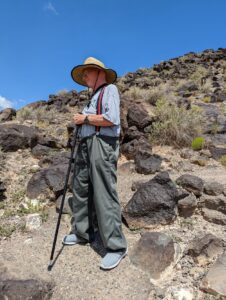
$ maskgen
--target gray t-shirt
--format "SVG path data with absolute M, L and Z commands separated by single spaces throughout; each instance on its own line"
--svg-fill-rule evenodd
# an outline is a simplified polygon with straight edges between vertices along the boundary
M 102 114 L 105 119 L 113 123 L 115 125 L 108 127 L 100 127 L 100 131 L 99 134 L 109 136 L 118 137 L 120 134 L 120 99 L 118 90 L 116 86 L 111 84 L 105 88 L 102 100 Z M 97 103 L 99 95 L 102 89 L 100 89 L 91 99 L 90 105 L 85 107 L 81 113 L 87 115 L 97 114 Z M 95 126 L 86 124 L 83 124 L 80 131 L 80 137 L 86 137 L 91 135 L 96 132 Z

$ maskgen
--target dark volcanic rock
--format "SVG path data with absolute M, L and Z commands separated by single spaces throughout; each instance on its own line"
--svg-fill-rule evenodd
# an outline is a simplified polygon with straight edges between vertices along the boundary
M 0 201 L 4 200 L 5 198 L 4 191 L 5 193 L 6 189 L 4 184 L 0 179 Z
M 204 265 L 210 262 L 219 255 L 223 253 L 224 242 L 220 239 L 213 235 L 213 234 L 209 233 L 201 237 L 197 236 L 195 239 L 190 242 L 188 247 L 186 251 L 186 253 L 194 258 L 195 262 L 199 264 Z
M 167 172 L 162 172 L 157 175 L 152 179 L 146 183 L 142 184 L 142 186 L 136 191 L 131 199 L 125 207 L 123 213 L 123 215 L 127 223 L 130 228 L 152 227 L 155 225 L 163 224 L 168 224 L 172 222 L 176 217 L 176 205 L 178 198 L 178 194 L 177 189 L 175 185 L 171 180 Z
M 197 201 L 196 197 L 192 194 L 191 194 L 185 198 L 178 201 L 178 205 L 179 215 L 185 217 L 190 217 L 194 212 L 197 206 Z
M 129 127 L 134 126 L 135 126 L 140 129 L 142 129 L 147 126 L 151 124 L 151 119 L 148 114 L 146 110 L 140 105 L 135 104 L 128 109 L 127 119 Z
M 39 159 L 42 158 L 42 157 L 47 155 L 53 151 L 51 148 L 43 145 L 39 145 L 40 144 L 36 145 L 36 146 L 32 148 L 31 152 L 34 157 Z
M 69 164 L 69 160 L 71 155 L 70 151 L 63 151 L 65 152 L 60 152 L 53 155 L 47 156 L 48 157 L 43 157 L 38 163 L 40 167 L 47 167 L 54 166 L 65 165 L 67 166 Z
M 213 158 L 217 160 L 219 159 L 224 155 L 226 155 L 226 148 L 220 147 L 210 147 L 210 149 L 209 149 L 211 153 Z
M 220 183 L 216 182 L 208 182 L 210 183 L 205 183 L 204 188 L 204 192 L 209 195 L 215 195 L 215 196 L 223 193 L 224 189 L 224 185 Z
M 127 159 L 134 159 L 139 150 L 141 150 L 146 151 L 151 153 L 152 149 L 152 148 L 148 140 L 143 137 L 142 136 L 139 140 L 135 139 L 127 143 L 123 144 L 122 144 L 121 148 L 121 152 L 125 155 Z
M 19 149 L 23 149 L 31 147 L 33 147 L 37 142 L 39 131 L 36 127 L 29 127 L 24 125 L 12 124 L 4 124 L 0 125 L 0 146 L 3 152 L 15 151 Z
M 15 115 L 16 117 L 16 110 L 11 108 L 7 108 L 3 110 L 0 113 L 0 122 L 3 122 L 12 120 Z
M 213 210 L 219 211 L 225 214 L 226 216 L 226 197 L 223 195 L 218 195 L 214 196 L 206 195 L 202 194 L 204 195 L 200 198 L 199 205 L 199 207 L 203 208 L 207 208 Z
M 26 195 L 31 199 L 35 199 L 36 198 L 42 200 L 56 200 L 57 197 L 63 192 L 65 181 L 66 174 L 67 170 L 67 166 L 65 165 L 60 165 L 62 166 L 50 167 L 49 169 L 45 169 L 41 170 L 33 175 L 29 181 L 27 187 Z
M 47 300 L 51 298 L 53 291 L 53 284 L 46 282 L 35 280 L 33 279 L 25 280 L 7 279 L 9 280 L 4 280 L 0 282 L 0 299 L 21 300 L 29 299 L 38 300 L 43 300 L 43 299 Z
M 189 192 L 193 192 L 196 196 L 200 196 L 201 195 L 203 191 L 204 183 L 202 179 L 196 176 L 188 174 L 185 174 L 177 178 L 176 183 L 181 186 L 185 189 L 189 191 Z
M 203 218 L 208 221 L 213 223 L 222 225 L 226 225 L 226 214 L 222 213 L 222 212 L 206 208 L 203 208 L 201 212 L 202 212 Z
M 158 171 L 160 170 L 162 159 L 159 155 L 153 154 L 153 156 L 150 152 L 142 150 L 139 150 L 136 155 L 135 158 L 135 167 L 137 172 L 143 174 L 153 174 Z
M 123 143 L 126 143 L 135 139 L 139 139 L 141 136 L 145 136 L 143 135 L 145 134 L 139 131 L 138 130 L 136 126 L 131 126 L 133 127 L 128 128 L 125 133 L 124 140 L 123 138 Z
M 157 232 L 147 232 L 142 235 L 140 239 L 135 246 L 130 256 L 131 262 L 139 268 L 149 273 L 152 279 L 157 280 L 164 276 L 164 272 L 171 266 L 171 268 L 175 264 L 180 252 L 180 248 L 175 246 L 173 241 L 170 237 L 163 233 Z

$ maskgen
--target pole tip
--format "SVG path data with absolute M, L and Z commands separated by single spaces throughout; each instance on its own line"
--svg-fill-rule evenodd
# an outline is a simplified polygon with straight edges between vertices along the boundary
M 52 269 L 52 265 L 53 267 L 52 262 L 51 260 L 47 268 L 48 271 L 51 271 Z

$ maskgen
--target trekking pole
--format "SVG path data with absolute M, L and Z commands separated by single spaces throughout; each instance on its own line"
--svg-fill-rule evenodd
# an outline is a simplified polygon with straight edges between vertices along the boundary
M 58 233 L 61 219 L 66 194 L 67 188 L 68 183 L 71 169 L 72 162 L 74 154 L 78 132 L 79 126 L 77 125 L 75 130 L 74 137 L 71 150 L 71 154 L 68 168 L 65 181 L 64 189 L 61 203 L 59 213 L 58 219 L 55 232 L 52 248 L 49 265 L 48 266 L 48 271 L 51 271 L 53 264 L 54 261 L 53 260 Z

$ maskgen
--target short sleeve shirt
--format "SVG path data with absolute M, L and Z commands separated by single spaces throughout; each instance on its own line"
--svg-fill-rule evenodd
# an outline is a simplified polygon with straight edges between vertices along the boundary
M 102 114 L 105 119 L 113 123 L 113 126 L 105 127 L 100 127 L 100 131 L 99 134 L 109 136 L 118 137 L 120 134 L 120 99 L 118 90 L 116 86 L 111 84 L 105 88 L 102 100 Z M 82 114 L 88 115 L 97 114 L 97 103 L 101 90 L 95 93 L 91 99 L 90 104 L 83 109 Z M 80 133 L 80 137 L 86 137 L 95 134 L 96 130 L 95 126 L 87 124 L 83 124 Z

